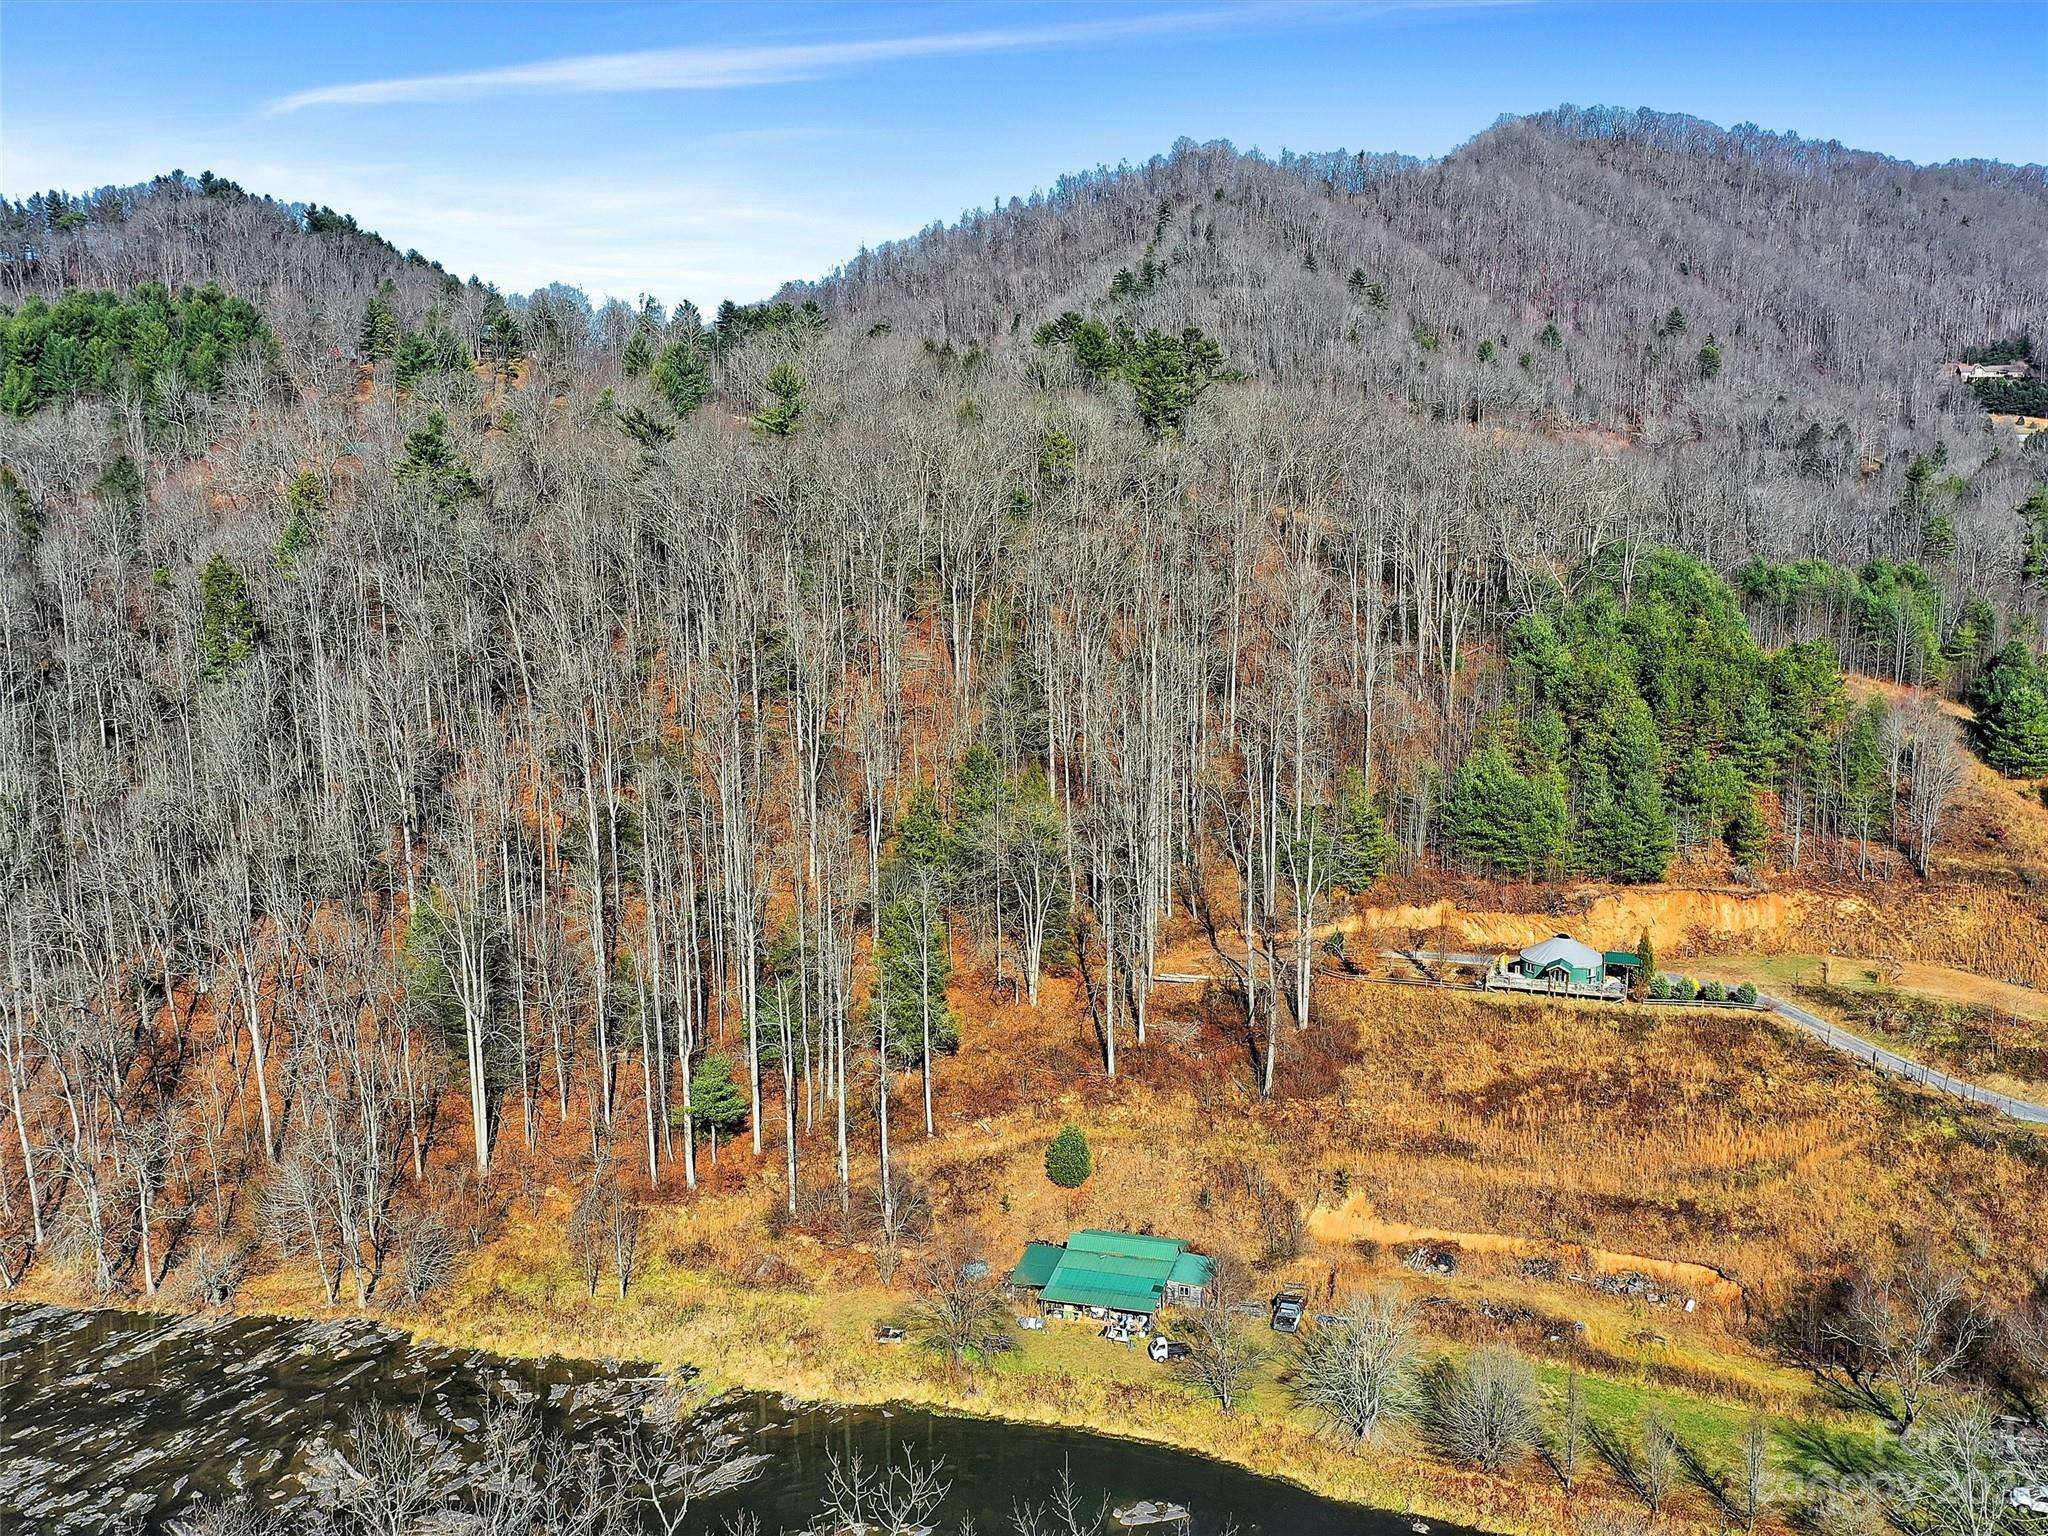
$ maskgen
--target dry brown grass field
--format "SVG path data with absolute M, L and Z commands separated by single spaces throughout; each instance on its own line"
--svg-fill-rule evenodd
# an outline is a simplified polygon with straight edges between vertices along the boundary
M 747 1386 L 849 1401 L 909 1400 L 1168 1439 L 1379 1504 L 1516 1531 L 1559 1532 L 1586 1510 L 1628 1502 L 1611 1473 L 1569 1505 L 1537 1462 L 1495 1479 L 1453 1466 L 1412 1437 L 1357 1456 L 1329 1442 L 1288 1400 L 1279 1339 L 1243 1411 L 1227 1418 L 1156 1365 L 1072 1326 L 1031 1337 L 996 1369 L 961 1372 L 871 1340 L 874 1322 L 903 1317 L 924 1255 L 979 1256 L 1006 1267 L 1025 1241 L 1088 1225 L 1170 1233 L 1247 1260 L 1264 1290 L 1297 1279 L 1318 1299 L 1392 1284 L 1419 1299 L 1432 1351 L 1505 1340 L 1539 1360 L 1552 1396 L 1570 1364 L 1586 1371 L 1593 1413 L 1625 1437 L 1652 1407 L 1710 1464 L 1727 1467 L 1747 1417 L 1850 1423 L 1760 1340 L 1784 1300 L 1849 1259 L 1878 1263 L 1921 1243 L 1964 1259 L 1988 1293 L 2010 1291 L 2048 1245 L 2048 1140 L 1881 1081 L 1763 1018 L 1743 1014 L 1483 998 L 1328 975 L 1316 1024 L 1285 1036 L 1277 1097 L 1259 1100 L 1235 1000 L 1220 989 L 1161 988 L 1146 1044 L 1128 1043 L 1118 1078 L 1105 1077 L 1073 983 L 1060 981 L 1037 1013 L 964 985 L 964 1050 L 941 1068 L 939 1135 L 927 1141 L 905 1112 L 899 1143 L 904 1173 L 930 1193 L 933 1227 L 884 1284 L 870 1232 L 839 1217 L 822 1138 L 790 1218 L 778 1146 L 756 1162 L 743 1139 L 721 1153 L 697 1195 L 658 1189 L 641 1275 L 622 1302 L 606 1276 L 589 1296 L 560 1239 L 572 1191 L 533 1161 L 510 1171 L 526 1191 L 452 1291 L 399 1321 L 429 1337 L 520 1352 L 558 1351 L 696 1365 L 712 1387 Z M 1044 1146 L 1062 1123 L 1083 1125 L 1095 1151 L 1094 1177 L 1071 1194 L 1046 1180 Z M 299 1313 L 321 1310 L 308 1275 L 284 1269 L 257 1280 L 243 1304 Z M 1657 1283 L 1658 1300 L 1603 1289 L 1593 1277 L 1636 1271 Z M 1712 1529 L 1718 1513 L 1697 1490 L 1677 1497 L 1677 1521 Z M 1422 1272 L 1417 1252 L 1450 1256 L 1452 1273 Z

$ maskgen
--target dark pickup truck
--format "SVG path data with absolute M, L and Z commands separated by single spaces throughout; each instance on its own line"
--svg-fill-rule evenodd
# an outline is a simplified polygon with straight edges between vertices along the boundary
M 1271 1328 L 1284 1333 L 1294 1333 L 1300 1330 L 1306 1308 L 1307 1296 L 1305 1286 L 1290 1284 L 1282 1288 L 1273 1299 L 1271 1310 Z

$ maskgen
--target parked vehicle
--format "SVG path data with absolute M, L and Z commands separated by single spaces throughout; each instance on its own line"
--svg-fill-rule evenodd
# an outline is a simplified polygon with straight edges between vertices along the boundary
M 1027 1331 L 1043 1331 L 1046 1327 L 1046 1321 L 1043 1316 L 1035 1314 L 1025 1314 L 1018 1318 L 1019 1327 Z
M 1299 1332 L 1307 1305 L 1307 1288 L 1298 1284 L 1290 1284 L 1282 1288 L 1273 1299 L 1271 1310 L 1271 1326 L 1274 1330 L 1286 1333 Z
M 877 1343 L 890 1344 L 903 1343 L 907 1337 L 904 1327 L 888 1324 L 878 1324 L 873 1332 Z
M 1158 1335 L 1152 1339 L 1147 1351 L 1151 1359 L 1162 1364 L 1187 1357 L 1191 1352 L 1190 1345 Z

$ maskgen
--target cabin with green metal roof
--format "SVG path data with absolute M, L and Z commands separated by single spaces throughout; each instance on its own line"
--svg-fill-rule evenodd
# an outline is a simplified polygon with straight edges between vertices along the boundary
M 1089 1229 L 1072 1232 L 1065 1245 L 1031 1242 L 1008 1278 L 1012 1288 L 1033 1294 L 1041 1310 L 1055 1315 L 1121 1319 L 1151 1318 L 1163 1304 L 1194 1305 L 1205 1299 L 1212 1272 L 1211 1261 L 1180 1239 Z

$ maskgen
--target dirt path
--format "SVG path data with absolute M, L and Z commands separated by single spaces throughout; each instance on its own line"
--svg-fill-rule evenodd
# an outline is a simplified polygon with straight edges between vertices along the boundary
M 1339 1244 L 1366 1241 L 1386 1246 L 1425 1244 L 1454 1247 L 1465 1252 L 1525 1258 L 1556 1258 L 1568 1264 L 1581 1263 L 1596 1273 L 1607 1275 L 1640 1273 L 1707 1303 L 1725 1307 L 1740 1305 L 1743 1295 L 1741 1286 L 1710 1266 L 1511 1234 L 1462 1231 L 1390 1221 L 1377 1216 L 1365 1196 L 1353 1195 L 1337 1208 L 1317 1208 L 1307 1219 L 1308 1234 L 1320 1241 Z

